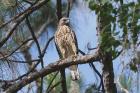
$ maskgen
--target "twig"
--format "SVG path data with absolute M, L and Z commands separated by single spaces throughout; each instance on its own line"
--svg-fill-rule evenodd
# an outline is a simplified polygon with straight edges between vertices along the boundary
M 79 49 L 78 48 L 78 53 L 79 51 L 82 55 L 86 55 L 84 52 Z
M 114 60 L 123 52 L 123 48 L 122 50 L 118 52 L 118 54 L 112 59 Z
M 15 20 L 20 20 L 18 19 L 26 18 L 24 17 L 30 14 L 44 5 L 49 1 L 51 0 L 41 0 L 39 1 L 32 6 L 27 9 L 24 11 L 18 14 L 12 18 L 7 22 L 2 24 L 0 27 L 0 29 L 10 23 Z
M 36 44 L 38 51 L 41 64 L 42 68 L 44 68 L 43 58 L 42 55 L 40 46 L 38 41 L 33 30 L 29 21 L 28 16 L 26 19 L 26 22 L 30 31 L 33 38 Z M 42 93 L 43 87 L 43 77 L 41 77 L 41 84 L 40 93 Z
M 102 89 L 103 93 L 105 93 L 103 81 L 102 76 L 99 72 L 95 67 L 93 63 L 89 63 L 89 64 L 95 72 L 99 77 L 101 81 L 100 85 L 98 89 L 100 89 L 100 86 L 102 86 Z M 79 49 L 78 51 L 83 55 L 86 55 L 84 52 Z
M 50 38 L 46 44 L 42 52 L 42 56 L 44 56 L 47 49 L 50 43 L 54 38 L 54 36 Z
M 48 92 L 45 93 L 50 93 L 52 89 L 59 85 L 61 82 L 62 81 L 59 81 L 51 87 L 50 88 L 48 91 Z
M 34 31 L 37 33 L 35 33 L 37 38 L 43 33 L 46 27 L 49 23 L 49 21 L 46 22 L 42 25 L 38 31 Z M 32 46 L 33 42 L 34 41 L 27 43 L 27 46 L 30 48 Z M 42 53 L 42 55 L 43 55 L 43 54 Z
M 33 72 L 36 67 L 37 67 L 40 62 L 40 59 L 28 72 L 20 76 L 15 79 L 9 80 L 0 80 L 0 82 L 14 82 L 18 80 L 23 78 L 23 77 L 27 76 L 32 72 Z
M 101 86 L 102 86 L 102 92 L 105 93 L 104 84 L 103 85 L 103 80 L 102 76 L 99 72 L 95 67 L 93 63 L 89 63 L 89 64 L 99 77 L 101 81 L 100 84 L 100 86 L 98 88 L 99 91 Z
M 49 85 L 46 91 L 46 93 L 49 93 L 50 88 L 54 80 L 55 79 L 59 72 L 56 72 Z
M 38 50 L 40 61 L 41 59 L 41 63 L 42 69 L 44 67 L 42 55 L 40 46 L 38 41 L 32 28 L 28 18 L 26 18 L 26 22 L 32 36 L 32 37 L 34 40 L 36 44 Z
M 32 4 L 34 3 L 27 0 L 22 0 L 25 2 L 31 5 L 34 5 Z
M 0 59 L 1 60 L 11 56 L 13 54 L 25 44 L 31 40 L 34 40 L 32 39 L 28 39 L 25 41 L 18 47 L 8 55 L 5 56 L 1 58 Z
M 98 48 L 99 47 L 92 48 L 90 47 L 90 43 L 88 43 L 87 46 L 88 50 L 93 50 Z
M 5 35 L 5 39 L 4 37 L 0 43 L 0 49 L 10 37 L 13 33 L 17 27 L 23 19 L 21 20 L 20 20 L 16 23 L 13 24 L 12 28 L 8 31 L 6 37 Z
M 15 60 L 7 59 L 3 59 L 1 60 L 5 60 L 16 63 L 30 63 L 39 61 L 41 59 L 29 60 L 25 61 Z

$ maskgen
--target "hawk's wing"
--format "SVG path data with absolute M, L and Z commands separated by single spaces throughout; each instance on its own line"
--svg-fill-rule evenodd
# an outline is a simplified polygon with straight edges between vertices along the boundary
M 62 58 L 62 54 L 57 44 L 55 42 L 56 49 L 60 58 Z
M 59 48 L 58 43 L 56 39 L 56 35 L 55 33 L 54 38 L 56 49 L 60 58 L 62 58 L 62 54 Z
M 72 39 L 74 44 L 73 44 L 75 47 L 75 49 L 72 49 L 76 51 L 76 54 L 78 54 L 78 45 L 76 36 L 74 31 L 70 28 L 72 37 L 74 38 Z

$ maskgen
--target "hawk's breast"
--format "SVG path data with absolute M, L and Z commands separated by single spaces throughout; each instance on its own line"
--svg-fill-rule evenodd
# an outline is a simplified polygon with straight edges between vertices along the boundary
M 73 47 L 72 49 L 73 44 L 76 44 L 72 41 L 75 41 L 73 35 L 72 30 L 70 29 L 71 28 L 65 25 L 64 26 L 60 26 L 57 31 L 55 35 L 55 41 L 58 47 L 60 52 L 62 53 L 62 51 L 65 51 L 65 57 L 67 57 L 74 54 Z
M 57 32 L 56 33 L 56 38 L 60 39 L 62 43 L 64 43 L 68 42 L 72 39 L 71 36 L 72 38 L 71 33 L 71 29 L 67 26 L 63 25 L 65 26 L 60 26 Z

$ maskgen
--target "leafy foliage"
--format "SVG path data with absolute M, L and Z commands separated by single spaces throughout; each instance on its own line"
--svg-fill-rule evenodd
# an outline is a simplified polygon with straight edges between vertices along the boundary
M 96 14 L 100 15 L 101 18 L 103 18 L 99 20 L 104 23 L 101 28 L 102 30 L 103 31 L 99 31 L 100 35 L 99 39 L 101 48 L 105 51 L 107 52 L 111 52 L 114 59 L 115 58 L 120 55 L 118 55 L 120 51 L 119 52 L 118 47 L 122 47 L 121 48 L 122 49 L 128 49 L 132 48 L 129 46 L 133 45 L 135 46 L 138 42 L 138 36 L 140 32 L 140 25 L 138 21 L 140 16 L 140 13 L 138 13 L 139 8 L 140 4 L 140 3 L 132 1 L 128 1 L 128 2 L 121 0 L 102 0 L 90 0 L 89 5 L 90 9 L 94 11 L 95 11 Z M 135 67 L 133 66 L 131 65 L 131 67 Z
M 140 24 L 139 22 L 140 14 L 139 12 L 138 12 L 140 8 L 140 4 L 139 0 L 137 1 L 139 2 L 132 0 L 127 1 L 123 0 L 89 0 L 89 8 L 95 12 L 101 18 L 98 18 L 100 22 L 105 23 L 100 26 L 100 24 L 99 24 L 101 31 L 97 31 L 99 32 L 100 35 L 99 40 L 100 46 L 104 52 L 107 52 L 112 53 L 112 58 L 114 59 L 121 55 L 122 57 L 122 55 L 127 58 L 129 57 L 131 59 L 126 59 L 130 62 L 125 64 L 129 64 L 129 69 L 137 73 L 138 71 L 139 73 L 139 63 L 136 61 L 140 58 L 135 58 L 135 56 L 137 49 L 139 45 Z M 132 78 L 130 77 L 127 78 L 127 76 L 123 75 L 120 77 L 121 81 L 121 85 L 126 89 L 130 91 L 131 86 L 132 84 Z M 96 29 L 98 30 L 98 28 Z M 122 53 L 123 51 L 123 55 Z

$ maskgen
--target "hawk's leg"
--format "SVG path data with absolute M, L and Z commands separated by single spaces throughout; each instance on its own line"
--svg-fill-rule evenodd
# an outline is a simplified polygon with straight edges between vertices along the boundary
M 72 80 L 79 80 L 80 79 L 80 75 L 78 70 L 78 66 L 77 65 L 73 65 L 68 68 L 70 68 L 70 72 L 71 74 Z M 72 61 L 76 61 L 77 57 L 77 53 L 76 55 L 72 55 L 72 57 L 71 55 Z
M 70 56 L 72 57 L 72 61 L 76 61 L 77 57 L 77 54 Z
M 71 44 L 72 42 L 72 46 L 71 46 L 73 50 L 71 51 L 73 51 L 72 60 L 75 61 L 76 61 L 77 55 L 77 51 L 78 51 L 76 47 L 75 42 L 72 41 Z

